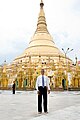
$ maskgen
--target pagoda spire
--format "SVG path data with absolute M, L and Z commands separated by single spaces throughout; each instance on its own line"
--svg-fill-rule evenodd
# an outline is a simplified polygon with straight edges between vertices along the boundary
M 43 0 L 41 0 L 40 6 L 41 6 L 42 9 L 44 5 Z
M 37 26 L 36 33 L 41 32 L 47 32 L 48 33 L 46 21 L 45 15 L 43 7 L 44 5 L 43 0 L 41 0 L 40 5 L 40 13 L 39 14 Z

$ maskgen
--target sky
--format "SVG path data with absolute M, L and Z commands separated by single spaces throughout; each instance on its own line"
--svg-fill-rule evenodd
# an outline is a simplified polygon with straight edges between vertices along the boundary
M 23 53 L 26 48 L 28 47 L 29 43 L 29 42 L 35 31 L 37 26 L 37 22 L 40 9 L 40 7 L 39 5 L 41 0 L 0 0 L 0 64 L 4 64 L 5 59 L 7 63 L 11 63 L 16 57 Z M 77 57 L 79 61 L 80 59 L 80 0 L 43 0 L 44 4 L 44 9 L 47 25 L 48 30 L 51 35 L 53 38 L 53 40 L 58 48 L 63 52 L 62 49 L 63 48 L 65 53 L 67 50 L 67 48 L 73 49 L 74 50 L 66 54 L 69 57 L 75 62 L 75 57 Z

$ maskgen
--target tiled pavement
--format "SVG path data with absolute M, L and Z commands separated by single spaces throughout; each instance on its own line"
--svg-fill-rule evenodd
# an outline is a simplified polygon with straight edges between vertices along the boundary
M 49 112 L 48 114 L 42 113 L 40 116 L 37 112 L 37 96 L 36 91 L 16 91 L 16 94 L 14 95 L 13 96 L 12 91 L 0 91 L 0 120 L 45 120 L 43 119 L 48 120 L 80 120 L 80 91 L 74 92 L 69 91 L 61 92 L 51 92 L 49 96 L 47 97 L 49 98 L 48 101 L 49 105 L 48 103 Z

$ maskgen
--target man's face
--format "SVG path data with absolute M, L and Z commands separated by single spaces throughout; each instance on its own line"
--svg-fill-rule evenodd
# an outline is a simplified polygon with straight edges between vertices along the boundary
M 41 72 L 42 75 L 44 75 L 44 69 L 42 69 Z

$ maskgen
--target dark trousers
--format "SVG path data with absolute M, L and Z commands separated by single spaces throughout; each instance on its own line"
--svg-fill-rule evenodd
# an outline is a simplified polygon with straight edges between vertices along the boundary
M 43 97 L 43 102 L 44 112 L 47 112 L 47 87 L 42 88 L 44 87 L 38 87 L 38 89 L 40 92 L 40 94 L 38 96 L 38 112 L 42 112 L 42 95 Z
M 15 88 L 13 91 L 13 94 L 15 94 Z

